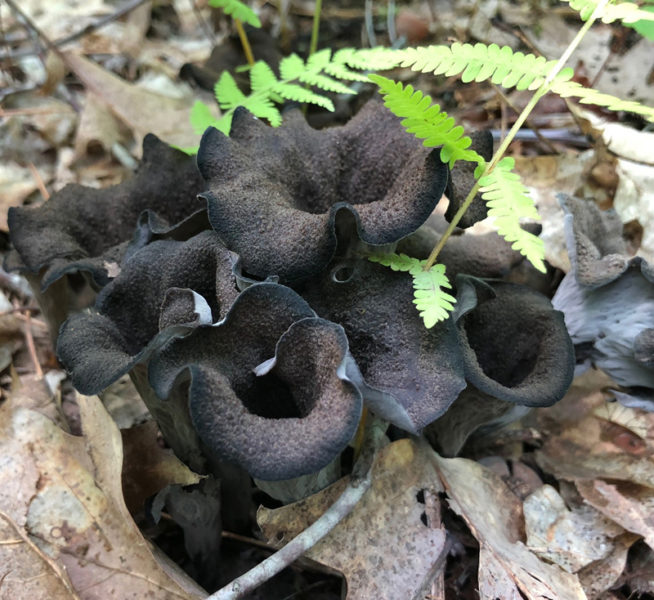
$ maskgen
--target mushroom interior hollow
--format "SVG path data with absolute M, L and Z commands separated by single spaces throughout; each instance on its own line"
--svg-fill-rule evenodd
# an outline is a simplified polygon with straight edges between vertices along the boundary
M 488 377 L 509 388 L 519 386 L 533 370 L 537 362 L 543 332 L 533 323 L 520 322 L 508 328 L 498 321 L 497 313 L 492 304 L 502 300 L 495 298 L 484 303 L 463 317 L 463 322 L 468 342 L 475 353 L 480 367 Z
M 294 418 L 302 418 L 307 416 L 313 407 L 313 402 L 306 403 L 298 402 L 289 384 L 273 370 L 261 376 L 250 373 L 248 377 L 237 383 L 233 383 L 235 393 L 250 413 L 261 417 L 273 419 Z

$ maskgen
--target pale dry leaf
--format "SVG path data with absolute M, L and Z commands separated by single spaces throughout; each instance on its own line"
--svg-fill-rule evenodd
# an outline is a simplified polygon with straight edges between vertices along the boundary
M 632 147 L 650 149 L 650 164 L 644 164 L 620 158 L 617 162 L 617 173 L 619 177 L 619 181 L 614 200 L 614 207 L 623 222 L 635 220 L 642 226 L 643 232 L 641 243 L 637 253 L 653 264 L 654 262 L 654 133 L 647 133 L 648 141 L 642 140 Z
M 151 549 L 132 520 L 122 499 L 121 481 L 122 451 L 119 432 L 97 398 L 78 398 L 85 437 L 70 437 L 42 414 L 17 406 L 10 398 L 0 408 L 0 454 L 3 458 L 0 473 L 0 503 L 9 519 L 62 571 L 66 572 L 71 584 L 81 599 L 138 598 L 151 596 L 168 600 L 177 599 L 204 598 L 204 593 L 192 581 L 177 573 L 166 572 L 155 559 Z M 12 551 L 13 545 L 0 545 L 0 552 Z M 36 594 L 29 597 L 48 597 Z
M 570 391 L 555 407 L 537 410 L 545 441 L 542 448 L 535 453 L 539 466 L 559 479 L 574 480 L 614 479 L 620 481 L 628 481 L 654 489 L 654 463 L 650 458 L 654 444 L 654 413 L 628 408 L 616 403 L 608 403 L 601 392 L 585 392 L 573 386 Z M 548 422 L 549 418 L 555 421 L 554 425 Z
M 69 68 L 79 77 L 89 92 L 98 96 L 134 133 L 137 138 L 142 138 L 150 131 L 167 143 L 183 147 L 198 145 L 198 140 L 190 125 L 190 105 L 188 101 L 169 98 L 140 88 L 124 80 L 82 56 L 69 52 L 64 55 Z M 141 146 L 139 139 L 137 147 Z
M 527 497 L 523 504 L 527 537 L 527 546 L 537 555 L 560 566 L 569 573 L 574 573 L 593 562 L 607 558 L 615 547 L 612 539 L 625 532 L 623 528 L 618 526 L 589 505 L 568 508 L 560 494 L 551 485 L 543 485 Z
M 576 482 L 577 489 L 586 502 L 629 531 L 641 535 L 649 546 L 654 549 L 654 490 L 631 484 L 614 484 L 599 480 L 593 481 L 580 481 Z
M 448 460 L 438 456 L 436 460 L 440 474 L 447 491 L 450 507 L 463 518 L 480 544 L 480 563 L 479 567 L 480 595 L 481 599 L 508 598 L 520 598 L 520 593 L 530 600 L 582 600 L 586 597 L 577 577 L 565 572 L 557 566 L 543 562 L 524 545 L 521 539 L 522 512 L 520 502 L 496 473 L 471 460 L 458 458 Z
M 586 593 L 589 599 L 592 600 L 599 598 L 605 599 L 604 593 L 608 590 L 614 587 L 623 573 L 626 565 L 628 552 L 637 537 L 629 533 L 619 537 L 614 540 L 614 547 L 611 553 L 605 558 L 599 561 L 592 563 L 580 570 L 577 574 Z
M 570 263 L 566 248 L 563 224 L 563 212 L 557 197 L 558 192 L 573 195 L 577 193 L 584 194 L 584 173 L 588 172 L 595 159 L 594 151 L 587 151 L 577 155 L 571 154 L 556 156 L 516 157 L 515 169 L 528 189 L 541 217 L 542 223 L 542 232 L 539 237 L 544 240 L 546 257 L 548 262 L 566 272 L 570 270 Z
M 125 144 L 130 137 L 126 127 L 117 119 L 102 100 L 94 94 L 86 94 L 84 104 L 79 121 L 74 144 L 75 154 L 76 159 L 82 157 L 90 151 L 96 152 L 99 147 L 106 153 L 110 153 L 112 146 L 116 143 Z
M 393 443 L 380 450 L 373 467 L 371 487 L 351 514 L 347 517 L 326 537 L 307 553 L 307 557 L 344 573 L 348 586 L 347 600 L 389 600 L 421 598 L 436 574 L 443 568 L 445 532 L 438 524 L 430 528 L 420 519 L 426 507 L 419 500 L 421 491 L 426 489 L 438 493 L 441 489 L 431 458 L 433 451 L 424 443 L 418 443 L 405 439 Z M 347 482 L 341 480 L 321 492 L 301 501 L 273 510 L 260 508 L 256 518 L 265 536 L 272 544 L 281 539 L 289 541 L 318 518 L 339 495 Z

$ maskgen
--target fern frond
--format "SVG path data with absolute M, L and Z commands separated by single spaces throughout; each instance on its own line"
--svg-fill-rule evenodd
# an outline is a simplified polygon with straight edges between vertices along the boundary
M 553 84 L 552 91 L 563 97 L 577 97 L 581 103 L 602 106 L 615 111 L 621 110 L 641 115 L 650 122 L 654 122 L 654 108 L 649 107 L 634 101 L 623 100 L 609 94 L 604 93 L 592 88 L 587 88 L 576 82 L 570 81 L 560 81 Z
M 535 90 L 540 86 L 556 63 L 534 55 L 515 52 L 508 46 L 500 47 L 496 44 L 487 45 L 480 43 L 474 45 L 455 43 L 450 46 L 440 45 L 416 48 L 408 48 L 399 52 L 402 58 L 400 65 L 418 71 L 451 76 L 460 74 L 464 82 L 474 81 L 479 82 L 490 79 L 492 83 L 500 85 L 506 88 L 515 87 L 520 90 Z M 556 79 L 570 79 L 573 74 L 572 69 L 564 69 Z
M 209 0 L 209 5 L 213 7 L 221 8 L 224 12 L 232 17 L 248 24 L 256 28 L 261 28 L 261 23 L 259 19 L 252 9 L 242 2 L 238 0 Z
M 190 119 L 193 129 L 196 134 L 201 135 L 209 126 L 214 126 L 217 120 L 213 115 L 209 107 L 198 99 L 194 104 L 191 110 Z
M 245 96 L 238 87 L 234 79 L 230 73 L 226 71 L 221 74 L 221 75 L 214 87 L 214 92 L 222 110 L 228 109 L 232 109 L 239 105 L 242 105 L 246 98 Z
M 605 6 L 600 18 L 605 23 L 610 23 L 617 20 L 621 20 L 625 23 L 633 23 L 640 20 L 654 21 L 654 14 L 646 10 L 641 9 L 639 5 L 629 2 L 621 2 L 619 3 L 610 3 Z M 566 0 L 574 10 L 580 13 L 580 16 L 583 21 L 587 21 L 594 12 L 599 4 L 599 0 Z
M 288 100 L 315 104 L 331 111 L 334 110 L 333 102 L 325 96 L 307 89 L 304 84 L 323 90 L 337 93 L 352 94 L 354 91 L 340 81 L 368 81 L 367 77 L 351 69 L 390 68 L 400 61 L 396 51 L 382 48 L 360 50 L 343 49 L 333 54 L 329 48 L 312 54 L 306 62 L 294 53 L 280 61 L 278 78 L 272 69 L 263 61 L 257 61 L 249 70 L 251 93 L 247 96 L 240 90 L 231 74 L 223 71 L 214 89 L 217 100 L 223 112 L 222 118 L 209 123 L 228 135 L 230 129 L 233 112 L 237 106 L 243 106 L 258 117 L 267 119 L 273 127 L 282 123 L 281 115 L 275 104 Z M 196 116 L 193 124 L 197 131 L 203 123 L 208 122 L 206 115 L 209 111 L 205 104 L 205 109 L 196 109 Z M 229 0 L 211 0 L 225 2 Z
M 512 171 L 516 161 L 512 158 L 506 157 L 500 161 L 492 172 L 480 179 L 482 197 L 486 202 L 489 209 L 488 216 L 494 218 L 494 224 L 499 234 L 530 261 L 534 267 L 542 272 L 546 271 L 544 260 L 544 243 L 540 238 L 521 228 L 519 219 L 526 218 L 540 221 L 540 217 L 527 190 L 521 182 L 519 176 Z
M 427 271 L 423 270 L 413 275 L 414 298 L 413 302 L 418 310 L 426 328 L 430 329 L 439 322 L 447 319 L 456 302 L 456 298 L 444 291 L 443 288 L 452 288 L 445 274 L 445 264 L 435 264 Z
M 395 82 L 387 78 L 377 75 L 369 75 L 370 79 L 378 85 L 383 96 L 385 105 L 397 116 L 404 118 L 402 124 L 407 131 L 423 141 L 423 146 L 432 147 L 442 146 L 440 154 L 441 160 L 448 163 L 452 167 L 457 160 L 464 160 L 484 164 L 484 159 L 476 151 L 468 149 L 471 143 L 471 138 L 463 135 L 464 131 L 462 127 L 456 125 L 454 119 L 450 117 L 437 104 L 431 105 L 431 97 L 415 90 L 411 85 L 403 86 L 401 82 Z
M 368 258 L 371 262 L 378 263 L 390 268 L 394 271 L 408 272 L 412 274 L 422 270 L 422 261 L 402 253 L 398 254 L 390 253 L 371 254 Z
M 443 290 L 452 288 L 451 284 L 445 274 L 445 266 L 441 264 L 434 265 L 428 270 L 424 269 L 426 261 L 411 257 L 404 254 L 374 254 L 368 257 L 370 261 L 378 263 L 388 267 L 395 271 L 409 272 L 413 277 L 414 297 L 413 302 L 416 306 L 426 328 L 432 328 L 435 324 L 448 318 L 457 299 Z

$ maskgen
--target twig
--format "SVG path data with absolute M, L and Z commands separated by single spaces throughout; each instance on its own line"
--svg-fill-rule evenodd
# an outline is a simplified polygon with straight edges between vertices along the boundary
M 390 44 L 393 45 L 397 38 L 396 28 L 395 24 L 396 12 L 396 7 L 395 0 L 388 0 L 387 13 L 387 28 L 389 39 Z
M 297 559 L 333 530 L 336 525 L 349 515 L 370 487 L 372 464 L 375 451 L 384 435 L 385 429 L 378 420 L 371 420 L 362 452 L 353 469 L 350 481 L 341 495 L 321 517 L 277 552 L 243 575 L 233 581 L 207 598 L 207 600 L 237 600 L 277 574 Z
M 100 28 L 124 16 L 149 0 L 131 0 L 117 10 L 113 13 L 105 16 L 77 31 L 72 34 L 56 40 L 52 42 L 53 46 L 58 47 L 71 43 Z M 22 50 L 13 53 L 9 52 L 4 55 L 0 55 L 0 60 L 8 58 L 16 58 L 35 54 L 30 50 Z
M 525 122 L 534 133 L 540 142 L 553 154 L 559 154 L 558 150 L 542 135 L 537 127 L 533 123 L 528 117 Z M 496 92 L 505 103 L 518 115 L 519 115 L 521 111 L 501 89 L 498 85 L 491 83 Z M 504 131 L 504 124 L 502 128 Z
M 36 183 L 38 188 L 41 195 L 44 200 L 48 200 L 51 196 L 47 190 L 43 180 L 40 174 L 35 166 L 32 162 L 28 162 L 28 166 Z
M 13 528 L 15 532 L 30 549 L 33 552 L 41 558 L 46 565 L 50 568 L 65 587 L 70 595 L 69 597 L 74 600 L 81 600 L 73 587 L 65 571 L 30 539 L 25 533 L 23 529 L 4 511 L 0 511 L 0 517 L 4 520 Z
M 373 14 L 373 0 L 365 0 L 365 11 L 364 15 L 365 29 L 367 34 L 369 45 L 372 48 L 376 47 L 377 45 L 376 37 L 374 29 Z
M 39 362 L 31 329 L 31 315 L 30 311 L 26 311 L 25 316 L 26 317 L 24 331 L 25 339 L 29 354 L 34 366 L 37 377 L 40 381 L 44 376 L 43 371 Z

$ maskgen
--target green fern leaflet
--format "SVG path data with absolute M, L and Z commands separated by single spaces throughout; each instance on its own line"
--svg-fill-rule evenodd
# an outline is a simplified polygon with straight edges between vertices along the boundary
M 373 254 L 367 258 L 373 262 L 389 267 L 393 270 L 407 272 L 413 277 L 414 297 L 414 302 L 426 328 L 430 329 L 440 322 L 447 319 L 456 302 L 456 298 L 443 290 L 452 287 L 445 273 L 445 266 L 441 264 L 435 264 L 428 270 L 424 269 L 426 261 L 410 257 L 404 254 Z
M 542 272 L 546 272 L 544 261 L 545 256 L 543 240 L 520 227 L 520 219 L 525 218 L 533 220 L 541 220 L 527 190 L 516 173 L 512 172 L 515 162 L 513 158 L 505 157 L 497 165 L 491 173 L 482 177 L 480 181 L 482 196 L 489 208 L 488 216 L 494 218 L 494 224 L 499 234 L 532 263 L 535 268 Z
M 654 21 L 654 14 L 634 3 L 628 2 L 622 2 L 616 3 L 610 2 L 605 6 L 600 18 L 603 22 L 608 23 L 618 20 L 628 24 L 640 21 Z M 585 21 L 589 19 L 596 9 L 599 4 L 599 0 L 563 0 L 569 2 L 570 6 L 580 14 L 581 19 Z
M 441 160 L 449 164 L 451 168 L 457 160 L 465 160 L 485 164 L 484 159 L 476 151 L 468 149 L 471 143 L 471 138 L 463 135 L 464 131 L 461 126 L 456 126 L 454 119 L 441 110 L 438 104 L 431 105 L 431 97 L 415 90 L 410 84 L 405 87 L 400 83 L 378 75 L 369 75 L 370 79 L 378 85 L 383 96 L 385 105 L 397 116 L 403 117 L 402 124 L 407 131 L 423 141 L 423 146 L 432 147 L 442 146 L 440 154 Z
M 221 8 L 224 12 L 232 17 L 257 28 L 261 28 L 261 23 L 259 19 L 252 9 L 242 2 L 238 0 L 209 0 L 209 5 L 213 7 Z

